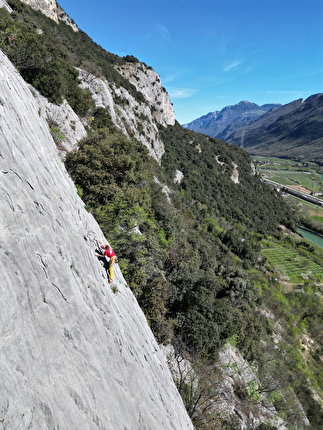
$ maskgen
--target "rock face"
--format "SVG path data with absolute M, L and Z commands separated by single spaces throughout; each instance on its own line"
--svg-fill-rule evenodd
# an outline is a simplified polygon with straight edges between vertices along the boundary
M 65 12 L 59 5 L 60 4 L 56 3 L 57 7 L 56 12 L 58 21 L 60 22 L 64 22 L 68 25 L 71 26 L 74 31 L 79 31 L 79 29 L 75 23 Z
M 160 78 L 155 71 L 141 62 L 137 61 L 136 63 L 128 63 L 123 66 L 117 66 L 117 70 L 121 74 L 135 86 L 145 97 L 146 103 L 139 102 L 124 88 L 94 76 L 84 70 L 78 69 L 80 78 L 82 82 L 81 87 L 90 91 L 97 107 L 103 107 L 108 110 L 115 125 L 119 128 L 127 135 L 132 134 L 148 148 L 150 155 L 159 162 L 164 152 L 164 146 L 159 137 L 158 124 L 165 126 L 175 124 L 174 112 L 168 94 L 161 84 Z
M 58 24 L 60 20 L 64 22 L 72 27 L 74 31 L 79 31 L 75 23 L 74 23 L 57 3 L 56 0 L 21 0 L 22 2 L 27 4 L 31 6 L 34 10 L 40 10 L 44 14 L 55 21 Z
M 105 79 L 98 78 L 83 70 L 79 69 L 79 77 L 82 83 L 81 87 L 90 91 L 97 107 L 102 107 L 108 109 L 113 123 L 128 136 L 133 135 L 147 147 L 150 155 L 159 162 L 164 152 L 164 146 L 159 137 L 158 124 L 165 125 L 173 125 L 175 122 L 173 109 L 167 93 L 162 90 L 159 77 L 153 70 L 149 70 L 143 63 L 138 63 L 143 67 L 157 80 L 159 78 L 158 84 L 153 86 L 155 93 L 152 101 L 152 94 L 149 90 L 151 84 L 143 78 L 144 73 L 142 73 L 137 84 L 138 91 L 142 92 L 148 103 L 138 102 L 126 89 L 120 86 L 118 87 L 113 83 L 109 82 Z M 122 69 L 118 68 L 119 73 Z
M 118 71 L 132 83 L 136 87 L 138 91 L 142 92 L 149 103 L 153 108 L 154 112 L 154 116 L 157 122 L 165 126 L 175 124 L 175 120 L 173 108 L 168 95 L 164 87 L 162 87 L 159 75 L 151 68 L 140 62 L 129 63 L 125 66 L 117 67 Z
M 274 406 L 269 402 L 263 393 L 257 401 L 254 400 L 252 409 L 247 403 L 243 401 L 243 391 L 253 385 L 258 386 L 259 382 L 253 370 L 243 358 L 237 349 L 228 344 L 220 350 L 219 357 L 219 364 L 221 365 L 222 377 L 221 389 L 219 391 L 216 408 L 221 414 L 229 416 L 236 416 L 237 420 L 236 428 L 243 430 L 254 429 L 262 423 L 269 423 L 273 426 L 282 430 L 288 430 L 284 424 L 282 419 L 278 416 Z
M 7 9 L 10 14 L 12 12 L 12 8 L 4 1 L 6 0 L 0 0 L 0 8 L 4 8 L 3 7 Z
M 154 103 L 149 100 L 149 82 L 142 83 L 140 89 L 147 99 L 147 103 L 139 103 L 126 89 L 121 87 L 117 88 L 115 84 L 99 78 L 83 70 L 78 68 L 79 76 L 81 83 L 81 87 L 90 91 L 96 107 L 102 107 L 108 110 L 114 124 L 125 134 L 129 136 L 133 135 L 147 147 L 150 155 L 159 162 L 164 152 L 164 145 L 159 137 L 158 124 L 165 126 L 174 124 L 175 122 L 173 110 L 167 93 L 163 91 L 160 83 L 153 87 L 156 93 L 154 97 Z M 91 126 L 90 118 L 86 118 L 80 119 L 65 100 L 61 105 L 56 105 L 50 102 L 37 91 L 30 86 L 30 88 L 37 102 L 39 116 L 48 121 L 49 125 L 53 124 L 59 127 L 60 132 L 62 136 L 61 145 L 61 149 L 69 151 L 77 147 L 79 141 L 88 134 L 84 126 Z M 150 71 L 151 75 L 158 77 L 155 71 Z M 121 100 L 118 105 L 115 100 Z
M 157 73 L 145 66 L 150 77 L 154 77 L 156 84 L 151 86 L 153 90 L 149 91 L 150 82 L 141 76 L 137 89 L 143 93 L 148 103 L 139 103 L 125 88 L 117 87 L 114 83 L 110 83 L 105 79 L 101 79 L 79 68 L 78 70 L 82 88 L 90 91 L 96 106 L 107 109 L 114 124 L 128 136 L 133 135 L 147 147 L 150 155 L 159 162 L 164 152 L 164 145 L 159 137 L 158 124 L 165 126 L 175 124 L 174 113 L 167 92 L 163 90 Z M 69 151 L 77 147 L 78 142 L 87 135 L 85 126 L 91 126 L 90 118 L 79 118 L 65 100 L 61 105 L 52 104 L 38 93 L 34 88 L 30 87 L 39 106 L 38 110 L 39 115 L 51 123 L 57 124 L 63 137 L 61 142 L 62 148 Z
M 174 384 L 165 360 L 135 299 L 117 266 L 113 288 L 108 283 L 106 269 L 94 255 L 96 237 L 105 240 L 95 220 L 86 210 L 58 155 L 46 121 L 39 113 L 39 105 L 28 87 L 6 57 L 0 51 L 0 186 L 1 190 L 0 209 L 0 319 L 0 406 L 6 406 L 4 417 L 7 428 L 26 428 L 31 420 L 35 429 L 102 430 L 189 429 L 193 427 Z
M 39 10 L 47 16 L 54 20 L 54 21 L 58 23 L 57 14 L 57 5 L 56 0 L 21 0 L 22 2 L 27 4 L 33 7 L 34 9 Z
M 38 105 L 38 113 L 40 117 L 47 121 L 50 128 L 59 127 L 59 132 L 62 137 L 59 142 L 62 153 L 76 148 L 81 139 L 87 136 L 86 130 L 81 120 L 65 100 L 60 105 L 56 105 L 50 102 L 31 86 L 29 87 Z

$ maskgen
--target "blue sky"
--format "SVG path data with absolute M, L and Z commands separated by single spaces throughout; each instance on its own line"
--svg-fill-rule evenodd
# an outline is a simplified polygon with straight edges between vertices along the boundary
M 299 98 L 305 99 L 309 96 L 323 91 L 323 0 L 162 0 L 117 0 L 113 1 L 101 0 L 59 0 L 59 4 L 84 32 L 105 49 L 120 56 L 133 55 L 153 68 L 158 74 L 172 101 L 177 121 L 182 124 L 193 120 L 203 115 L 246 100 L 261 105 L 267 103 L 288 103 Z

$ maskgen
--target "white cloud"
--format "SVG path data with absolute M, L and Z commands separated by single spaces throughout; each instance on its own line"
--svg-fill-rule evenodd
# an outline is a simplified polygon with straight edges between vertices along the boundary
M 252 64 L 246 67 L 245 72 L 249 72 L 253 70 L 254 70 L 255 66 L 255 62 L 254 64 Z
M 234 61 L 230 63 L 226 66 L 224 67 L 223 71 L 226 73 L 240 65 L 242 62 L 241 60 L 238 60 Z
M 168 41 L 172 40 L 171 39 L 171 36 L 169 31 L 168 30 L 165 25 L 157 23 L 155 25 L 157 30 L 161 36 L 163 40 Z
M 168 87 L 167 90 L 171 99 L 183 98 L 187 98 L 190 97 L 198 92 L 198 90 L 190 88 L 180 88 Z

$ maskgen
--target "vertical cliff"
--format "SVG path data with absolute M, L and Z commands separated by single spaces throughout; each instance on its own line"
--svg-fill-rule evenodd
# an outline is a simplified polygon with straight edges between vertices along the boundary
M 137 60 L 136 63 L 125 62 L 124 66 L 116 66 L 118 72 L 131 82 L 144 97 L 144 102 L 136 100 L 127 89 L 103 78 L 101 79 L 81 69 L 78 69 L 81 82 L 81 87 L 90 91 L 96 106 L 105 108 L 109 113 L 114 124 L 128 136 L 133 135 L 147 147 L 150 155 L 159 162 L 164 152 L 164 145 L 159 136 L 158 125 L 160 124 L 164 126 L 175 124 L 174 112 L 168 94 L 161 84 L 160 78 L 155 71 Z
M 142 312 L 117 266 L 113 288 L 109 285 L 105 268 L 94 255 L 96 246 L 94 238 L 104 239 L 96 222 L 86 210 L 58 155 L 46 122 L 39 114 L 39 106 L 31 91 L 5 56 L 0 51 L 0 254 L 0 319 L 0 407 L 5 405 L 4 419 L 9 428 L 26 428 L 31 420 L 35 429 L 114 429 L 193 429 L 192 425 L 172 380 L 170 372 Z

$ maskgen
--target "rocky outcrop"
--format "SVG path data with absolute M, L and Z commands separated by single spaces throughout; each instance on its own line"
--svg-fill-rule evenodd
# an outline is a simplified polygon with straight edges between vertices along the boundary
M 56 0 L 21 0 L 22 2 L 27 4 L 31 6 L 34 10 L 39 10 L 44 14 L 55 21 L 57 23 L 58 23 L 57 12 L 57 5 Z
M 27 4 L 31 6 L 34 10 L 39 10 L 45 15 L 52 19 L 57 23 L 61 21 L 72 27 L 74 31 L 79 31 L 78 28 L 72 19 L 68 17 L 68 16 L 58 4 L 55 0 L 21 0 L 22 2 Z
M 174 180 L 175 185 L 177 182 L 179 185 L 184 177 L 184 175 L 181 171 L 177 169 L 176 172 Z
M 239 182 L 239 177 L 238 166 L 237 164 L 232 162 L 234 169 L 232 174 L 230 178 L 235 184 L 238 184 Z
M 69 25 L 75 31 L 79 31 L 79 29 L 75 23 L 65 12 L 60 6 L 57 2 L 56 16 L 57 15 L 58 22 L 65 22 L 65 24 Z
M 254 371 L 243 358 L 237 349 L 228 344 L 220 350 L 219 359 L 220 368 L 222 372 L 222 382 L 217 403 L 217 411 L 228 417 L 236 417 L 236 428 L 240 430 L 254 429 L 260 424 L 265 422 L 278 427 L 282 430 L 286 430 L 286 426 L 283 424 L 283 420 L 279 418 L 273 405 L 267 401 L 265 396 L 258 393 L 256 389 L 260 384 L 258 379 Z M 251 388 L 255 389 L 255 393 L 253 398 Z
M 12 12 L 12 8 L 7 4 L 5 0 L 0 0 L 0 8 L 4 8 L 3 7 L 10 13 Z
M 58 147 L 62 153 L 76 148 L 81 139 L 87 136 L 87 132 L 81 120 L 65 100 L 60 105 L 56 105 L 50 102 L 31 86 L 29 87 L 38 105 L 38 113 L 41 118 L 47 121 L 47 123 L 56 142 Z M 56 140 L 55 137 L 55 132 L 56 134 Z
M 281 430 L 287 430 L 286 424 L 278 414 L 270 397 L 268 387 L 263 390 L 257 375 L 257 368 L 250 365 L 233 345 L 228 343 L 220 349 L 217 362 L 212 370 L 199 364 L 192 364 L 185 356 L 185 352 L 176 350 L 171 346 L 163 347 L 162 349 L 170 367 L 173 377 L 182 387 L 184 382 L 189 388 L 192 399 L 197 398 L 204 392 L 204 405 L 213 417 L 215 428 L 222 428 L 221 421 L 228 421 L 231 425 L 227 428 L 238 430 L 254 430 L 260 425 L 265 423 Z M 308 426 L 309 422 L 303 412 L 302 416 L 304 426 Z M 209 385 L 209 390 L 205 388 Z M 196 411 L 197 416 L 200 411 Z
M 142 92 L 152 108 L 154 113 L 154 116 L 157 122 L 162 125 L 174 125 L 175 123 L 174 111 L 167 92 L 164 87 L 162 87 L 159 75 L 151 68 L 140 62 L 136 62 L 134 63 L 130 62 L 125 65 L 117 67 L 118 71 L 132 83 L 136 87 L 138 91 Z
M 163 143 L 159 137 L 158 124 L 165 126 L 175 124 L 174 113 L 168 95 L 161 85 L 159 76 L 151 69 L 142 63 L 140 63 L 136 66 L 129 62 L 129 66 L 116 67 L 120 73 L 121 73 L 135 85 L 138 91 L 142 92 L 147 102 L 139 102 L 124 88 L 94 76 L 84 70 L 78 69 L 80 78 L 82 82 L 81 87 L 90 91 L 97 107 L 103 107 L 108 110 L 115 125 L 123 131 L 128 136 L 133 135 L 147 147 L 150 155 L 159 162 L 164 152 L 164 147 Z
M 94 237 L 105 240 L 96 222 L 87 211 L 64 167 L 50 134 L 47 122 L 39 113 L 39 105 L 28 87 L 6 57 L 0 51 L 0 196 L 0 304 L 1 308 L 0 349 L 0 406 L 5 406 L 4 421 L 8 428 L 26 428 L 31 420 L 35 429 L 103 430 L 132 429 L 193 429 L 168 368 L 143 314 L 117 266 L 112 287 L 108 284 L 106 269 L 94 255 L 96 245 Z
M 289 428 L 283 420 L 278 414 L 270 397 L 270 389 L 261 390 L 261 384 L 257 376 L 257 368 L 252 366 L 244 359 L 240 353 L 234 346 L 228 344 L 220 350 L 218 363 L 222 373 L 222 377 L 216 409 L 219 412 L 225 416 L 229 417 L 235 416 L 237 419 L 236 429 L 243 430 L 255 429 L 262 423 L 269 423 L 273 426 L 282 430 Z M 310 424 L 300 404 L 298 405 L 302 415 L 302 426 L 299 422 L 299 428 L 307 428 Z
M 147 98 L 147 103 L 139 103 L 125 88 L 117 87 L 114 83 L 110 83 L 105 79 L 101 79 L 78 67 L 79 76 L 81 83 L 81 87 L 90 91 L 96 107 L 102 107 L 108 110 L 114 124 L 128 136 L 134 136 L 148 148 L 149 154 L 159 162 L 164 152 L 164 147 L 163 143 L 159 137 L 158 124 L 165 126 L 174 123 L 174 116 L 171 104 L 167 94 L 162 90 L 161 84 L 153 86 L 155 93 L 154 99 L 157 101 L 151 103 Z M 37 92 L 34 88 L 30 87 L 39 106 L 38 111 L 40 116 L 47 120 L 49 124 L 53 124 L 57 126 L 61 135 L 60 148 L 64 151 L 68 151 L 76 148 L 79 141 L 87 135 L 85 127 L 91 127 L 91 121 L 90 117 L 84 118 L 79 118 L 65 100 L 61 105 L 55 105 L 49 102 Z M 146 98 L 147 97 L 149 84 L 150 83 L 146 82 L 147 88 L 143 83 L 139 86 Z M 150 71 L 148 67 L 150 75 L 159 76 L 154 72 Z M 163 110 L 160 106 L 168 106 L 168 109 Z

